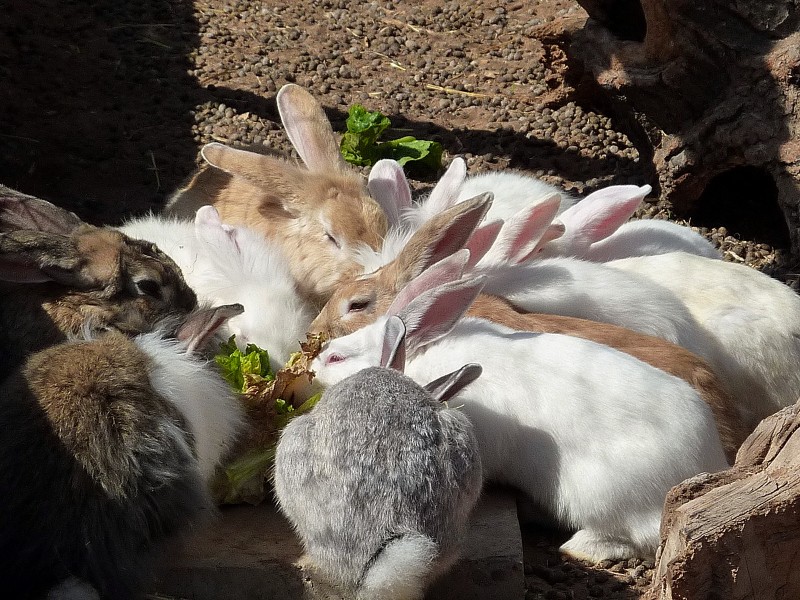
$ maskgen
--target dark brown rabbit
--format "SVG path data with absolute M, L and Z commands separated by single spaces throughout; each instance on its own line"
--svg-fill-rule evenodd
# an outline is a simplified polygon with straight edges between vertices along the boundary
M 76 216 L 49 203 L 5 188 L 0 188 L 0 378 L 32 352 L 62 341 L 82 331 L 116 330 L 129 334 L 150 331 L 157 320 L 172 314 L 186 314 L 197 306 L 196 296 L 185 282 L 177 265 L 153 244 L 129 238 L 116 230 L 96 227 L 83 223 Z

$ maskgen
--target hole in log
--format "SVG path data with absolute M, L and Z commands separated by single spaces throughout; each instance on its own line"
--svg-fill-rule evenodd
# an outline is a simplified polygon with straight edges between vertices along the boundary
M 788 248 L 790 244 L 790 235 L 784 214 L 778 203 L 778 189 L 771 175 L 762 168 L 750 166 L 734 168 L 717 175 L 710 181 L 696 203 L 681 215 L 691 221 L 692 225 L 700 227 L 726 227 L 730 235 L 737 235 L 742 238 L 768 244 L 777 248 Z
M 640 0 L 579 0 L 579 4 L 581 4 L 590 16 L 597 20 L 620 40 L 643 42 L 647 31 L 647 25 L 644 11 Z

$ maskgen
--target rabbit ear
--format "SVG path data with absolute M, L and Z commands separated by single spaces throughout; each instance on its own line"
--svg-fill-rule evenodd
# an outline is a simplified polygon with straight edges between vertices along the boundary
M 176 338 L 186 344 L 186 351 L 191 354 L 203 349 L 210 340 L 215 332 L 228 320 L 244 312 L 244 307 L 240 304 L 231 304 L 212 308 L 198 309 L 188 315 L 185 321 L 181 324 L 176 333 Z
M 503 221 L 498 219 L 476 229 L 466 244 L 466 248 L 470 251 L 470 258 L 465 268 L 472 269 L 487 253 L 495 243 L 504 223 Z
M 589 244 L 602 240 L 612 234 L 631 217 L 643 200 L 652 189 L 649 185 L 640 187 L 632 185 L 619 185 L 606 187 L 591 194 L 563 212 L 559 217 L 566 227 L 567 235 L 577 238 Z
M 566 230 L 565 226 L 561 221 L 557 219 L 550 224 L 540 238 L 538 242 L 531 251 L 517 259 L 516 263 L 520 264 L 530 260 L 538 254 L 546 244 L 563 236 Z
M 319 172 L 334 170 L 346 170 L 347 166 L 341 155 L 337 141 L 330 123 L 319 103 L 308 91 L 296 84 L 286 84 L 279 91 L 276 98 L 279 113 L 288 137 L 306 166 L 310 171 Z
M 236 236 L 236 229 L 223 223 L 217 210 L 212 206 L 207 205 L 198 209 L 195 216 L 195 234 L 197 238 L 206 242 L 220 250 L 226 247 L 230 247 L 238 253 L 240 253 L 240 248 Z
M 369 173 L 367 186 L 371 196 L 381 207 L 384 211 L 390 224 L 395 226 L 399 225 L 403 211 L 409 208 L 412 203 L 411 189 L 402 167 L 398 162 L 390 159 L 381 159 L 374 164 Z
M 390 314 L 395 314 L 402 308 L 406 306 L 421 294 L 443 284 L 460 279 L 470 259 L 470 252 L 466 249 L 462 249 L 436 263 L 428 268 L 406 285 L 397 295 L 387 311 Z
M 256 182 L 270 185 L 274 183 L 272 173 L 280 167 L 291 167 L 286 163 L 278 159 L 258 153 L 241 149 L 233 148 L 217 142 L 213 142 L 205 145 L 201 150 L 200 155 L 209 165 L 232 175 L 241 177 Z
M 424 271 L 428 267 L 464 247 L 491 205 L 493 194 L 487 192 L 469 200 L 459 203 L 429 220 L 412 236 L 393 262 L 391 268 L 395 279 L 401 286 L 410 281 Z
M 439 180 L 431 192 L 425 204 L 427 213 L 430 217 L 449 208 L 455 204 L 457 200 L 459 190 L 466 176 L 466 162 L 460 157 L 454 159 L 444 174 Z
M 446 402 L 461 391 L 465 387 L 477 379 L 482 374 L 482 367 L 478 364 L 474 363 L 470 363 L 453 372 L 438 378 L 423 387 L 432 395 L 434 399 L 440 402 Z
M 403 373 L 405 366 L 406 355 L 405 348 L 405 336 L 406 330 L 402 319 L 396 316 L 392 316 L 387 319 L 384 328 L 384 335 L 382 343 L 382 352 L 380 366 L 393 369 Z
M 465 279 L 444 284 L 421 295 L 396 313 L 404 321 L 406 328 L 406 350 L 410 353 L 447 335 L 481 292 L 486 280 L 485 276 Z
M 518 264 L 533 254 L 540 243 L 542 236 L 546 233 L 557 213 L 560 203 L 560 196 L 557 192 L 540 201 L 522 209 L 505 222 L 498 238 L 487 257 L 488 262 L 507 264 Z M 554 228 L 550 233 L 556 233 Z
M 85 289 L 97 283 L 95 279 L 88 276 L 84 269 L 86 261 L 70 238 L 62 235 L 24 230 L 0 234 L 0 280 L 18 283 L 35 283 L 52 281 L 79 289 Z
M 7 232 L 21 229 L 66 235 L 85 223 L 73 213 L 60 208 L 44 200 L 18 192 L 5 186 L 0 185 L 0 232 Z

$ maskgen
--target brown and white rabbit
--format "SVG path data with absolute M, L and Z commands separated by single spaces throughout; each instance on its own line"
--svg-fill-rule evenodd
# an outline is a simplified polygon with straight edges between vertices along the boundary
M 280 115 L 288 136 L 306 167 L 304 168 L 284 159 L 214 143 L 207 144 L 200 152 L 207 164 L 194 174 L 188 182 L 171 197 L 165 210 L 167 214 L 192 219 L 197 209 L 204 205 L 214 205 L 225 223 L 245 225 L 259 231 L 278 244 L 289 259 L 292 273 L 306 299 L 321 305 L 340 282 L 360 272 L 363 268 L 355 261 L 356 251 L 364 245 L 377 249 L 387 229 L 387 219 L 380 205 L 370 197 L 360 174 L 343 160 L 332 127 L 320 105 L 306 89 L 289 83 L 279 91 L 276 99 Z
M 73 340 L 33 353 L 22 366 L 0 384 L 0 427 L 0 491 L 5 507 L 0 513 L 0 580 L 9 598 L 35 598 L 57 585 L 56 598 L 67 595 L 65 589 L 95 589 L 100 598 L 118 600 L 141 597 L 159 547 L 167 539 L 187 531 L 215 513 L 206 482 L 235 436 L 242 419 L 239 403 L 227 384 L 207 362 L 192 355 L 225 319 L 242 311 L 241 305 L 195 311 L 174 332 L 161 330 L 130 338 L 118 332 L 109 331 L 89 340 Z
M 153 324 L 160 319 L 175 313 L 185 315 L 197 306 L 195 294 L 185 282 L 177 265 L 153 244 L 130 238 L 112 229 L 95 227 L 82 222 L 75 215 L 37 198 L 0 190 L 0 378 L 29 353 L 62 341 L 86 329 L 97 331 L 115 329 L 127 334 L 136 334 L 152 330 Z

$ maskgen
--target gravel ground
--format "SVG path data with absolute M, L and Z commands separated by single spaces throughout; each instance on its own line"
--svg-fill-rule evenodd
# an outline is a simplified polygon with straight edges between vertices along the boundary
M 556 42 L 545 32 L 560 22 L 578 23 L 586 14 L 569 0 L 477 0 L 467 3 L 424 0 L 418 3 L 303 0 L 294 2 L 143 0 L 125 2 L 65 0 L 4 0 L 0 32 L 0 182 L 71 208 L 89 221 L 118 223 L 124 216 L 162 207 L 165 198 L 194 168 L 199 145 L 214 140 L 291 152 L 279 123 L 273 95 L 284 83 L 295 82 L 307 87 L 325 107 L 336 130 L 342 131 L 348 106 L 356 102 L 389 115 L 393 125 L 386 138 L 408 135 L 441 141 L 448 157 L 463 155 L 471 171 L 516 167 L 582 195 L 608 184 L 649 183 L 639 154 L 625 132 L 579 84 L 580 70 L 566 58 L 563 39 Z M 562 559 L 556 552 L 560 534 L 525 529 L 528 598 L 636 598 L 651 575 L 651 563 L 636 561 L 593 567 Z M 750 264 L 797 286 L 794 265 L 787 253 L 728 225 L 723 216 L 699 230 L 721 248 L 727 259 Z M 640 217 L 675 218 L 666 204 L 654 199 L 640 210 Z M 434 177 L 413 181 L 416 189 L 430 188 Z

